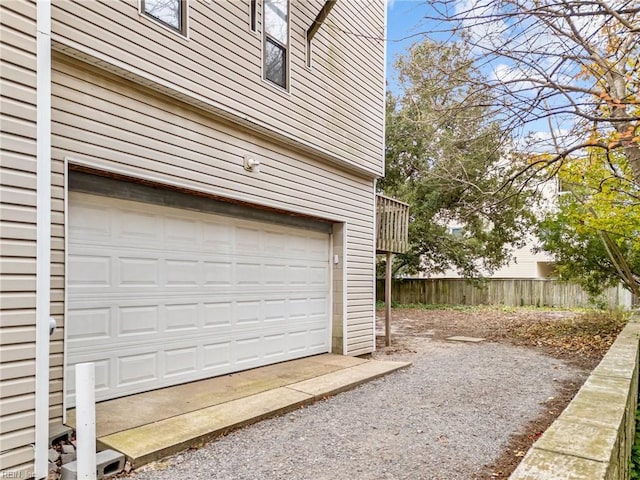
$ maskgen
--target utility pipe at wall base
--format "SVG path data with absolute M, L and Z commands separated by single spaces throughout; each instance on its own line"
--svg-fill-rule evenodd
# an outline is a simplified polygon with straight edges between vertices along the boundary
M 77 478 L 80 480 L 96 480 L 96 434 L 95 411 L 95 367 L 94 363 L 82 363 L 75 366 L 76 384 L 76 429 L 77 451 Z

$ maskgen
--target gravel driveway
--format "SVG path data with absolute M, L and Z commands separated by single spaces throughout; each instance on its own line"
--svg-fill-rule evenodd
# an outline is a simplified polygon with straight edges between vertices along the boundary
M 266 480 L 405 479 L 451 480 L 477 478 L 485 465 L 490 464 L 506 449 L 510 437 L 545 410 L 545 402 L 558 393 L 564 381 L 583 381 L 587 372 L 527 348 L 490 342 L 472 343 L 444 342 L 416 336 L 404 339 L 404 351 L 393 354 L 376 353 L 385 359 L 412 361 L 411 367 L 310 406 L 251 426 L 214 441 L 200 449 L 186 452 L 146 467 L 132 474 L 135 479 L 201 479 Z

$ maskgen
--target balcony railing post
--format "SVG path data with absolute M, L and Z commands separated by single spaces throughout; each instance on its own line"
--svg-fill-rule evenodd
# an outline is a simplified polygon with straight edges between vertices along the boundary
M 408 216 L 409 205 L 394 199 L 377 194 L 376 203 L 376 253 L 386 253 L 385 286 L 385 346 L 391 346 L 391 317 L 393 253 L 402 253 L 408 250 Z

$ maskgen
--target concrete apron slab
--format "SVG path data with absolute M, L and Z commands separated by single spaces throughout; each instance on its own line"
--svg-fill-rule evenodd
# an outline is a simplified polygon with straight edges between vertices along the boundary
M 191 383 L 162 389 L 99 403 L 96 407 L 98 446 L 102 448 L 111 448 L 124 454 L 135 468 L 191 447 L 198 447 L 215 437 L 244 426 L 294 409 L 317 400 L 349 389 L 407 366 L 411 363 L 367 360 L 332 354 L 324 354 Z M 75 411 L 68 411 L 68 424 L 75 424 Z
M 324 354 L 257 368 L 245 371 L 160 389 L 102 402 L 97 405 L 96 412 L 97 421 L 96 432 L 98 438 L 186 413 L 235 400 L 349 367 L 359 365 L 368 362 L 363 359 L 332 354 Z M 75 427 L 75 410 L 68 410 L 67 415 L 67 424 Z

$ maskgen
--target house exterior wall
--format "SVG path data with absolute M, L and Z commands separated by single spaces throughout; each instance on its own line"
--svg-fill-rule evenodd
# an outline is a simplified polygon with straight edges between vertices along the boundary
M 552 272 L 550 266 L 553 262 L 551 255 L 545 252 L 534 252 L 535 242 L 532 238 L 526 245 L 514 250 L 513 255 L 515 260 L 494 272 L 492 278 L 548 278 Z
M 106 68 L 117 69 L 140 78 L 136 81 L 160 83 L 174 93 L 189 97 L 220 111 L 244 118 L 248 124 L 288 137 L 291 142 L 309 147 L 336 159 L 379 175 L 383 174 L 383 130 L 384 61 L 384 2 L 370 2 L 363 8 L 360 2 L 338 2 L 313 41 L 313 68 L 306 67 L 306 30 L 310 27 L 325 0 L 292 1 L 290 8 L 290 92 L 262 80 L 262 36 L 249 30 L 249 1 L 220 2 L 188 1 L 188 28 L 187 37 L 171 31 L 139 13 L 139 2 L 135 0 L 100 2 L 55 2 L 53 12 L 53 46 Z M 261 17 L 258 17 L 258 32 L 262 32 Z
M 355 2 L 339 2 L 314 40 L 313 68 L 307 68 L 304 34 L 324 2 L 293 2 L 291 6 L 291 91 L 284 92 L 262 80 L 260 38 L 249 31 L 248 2 L 189 2 L 189 40 L 155 24 L 139 14 L 137 2 L 63 2 L 53 4 L 53 101 L 52 308 L 55 315 L 64 313 L 65 178 L 67 165 L 118 175 L 277 210 L 315 217 L 334 222 L 334 252 L 340 259 L 333 276 L 333 351 L 354 356 L 374 350 L 373 304 L 374 300 L 373 264 L 375 207 L 374 177 L 382 172 L 383 82 L 382 42 L 359 34 L 383 31 L 383 2 L 361 10 Z M 55 421 L 63 417 L 62 386 L 63 337 L 52 344 L 51 416 Z M 242 168 L 245 154 L 262 160 L 260 175 L 252 175 Z M 363 52 L 356 58 L 348 55 L 355 50 Z M 63 331 L 64 318 L 57 322 Z
M 306 33 L 324 1 L 291 2 L 290 87 L 286 92 L 262 80 L 262 35 L 249 31 L 249 2 L 188 1 L 188 36 L 179 36 L 140 14 L 137 0 L 97 2 L 53 1 L 51 245 L 51 313 L 59 326 L 50 343 L 50 419 L 54 424 L 63 418 L 65 299 L 65 224 L 68 166 L 108 175 L 112 174 L 241 203 L 318 218 L 334 223 L 333 254 L 339 257 L 333 273 L 333 351 L 353 356 L 374 350 L 374 265 L 375 177 L 383 172 L 384 73 L 384 3 L 338 2 L 314 39 L 312 68 L 306 66 Z M 2 154 L 0 194 L 2 209 L 0 321 L 2 349 L 0 356 L 2 391 L 0 398 L 1 441 L 0 471 L 33 472 L 33 443 L 35 439 L 36 173 L 36 1 L 1 1 L 2 103 Z M 243 157 L 249 154 L 260 159 L 262 172 L 257 176 L 243 170 Z M 258 33 L 263 29 L 258 15 Z
M 547 252 L 537 252 L 533 251 L 535 244 L 535 239 L 531 238 L 525 246 L 515 249 L 512 253 L 514 260 L 506 265 L 498 269 L 490 275 L 490 278 L 527 278 L 531 279 L 540 278 L 548 278 L 552 273 L 553 258 Z M 435 273 L 427 276 L 429 278 L 462 278 L 455 270 L 450 269 L 442 273 Z
M 1 152 L 0 161 L 0 390 L 0 471 L 23 479 L 34 470 L 32 445 L 35 440 L 35 407 L 36 265 L 36 3 L 31 1 L 18 2 L 0 2 L 0 96 L 2 115 L 0 137 Z
M 484 272 L 488 278 L 506 278 L 525 279 L 548 278 L 553 277 L 554 265 L 553 255 L 543 251 L 537 252 L 536 248 L 539 244 L 539 240 L 533 233 L 529 233 L 526 237 L 523 245 L 517 248 L 512 248 L 511 254 L 513 258 L 510 262 L 489 275 Z M 537 186 L 542 199 L 534 212 L 539 217 L 556 208 L 556 203 L 559 193 L 559 186 L 557 178 L 553 178 Z M 463 278 L 453 269 L 449 269 L 444 272 L 421 275 L 428 278 Z M 458 223 L 453 223 L 448 226 L 452 232 L 461 227 Z
M 133 83 L 60 54 L 55 54 L 53 65 L 53 195 L 54 199 L 52 232 L 58 261 L 53 263 L 55 290 L 51 293 L 61 301 L 64 297 L 64 251 L 64 230 L 65 161 L 72 165 L 150 181 L 230 199 L 321 218 L 346 225 L 347 287 L 346 331 L 347 335 L 345 353 L 353 355 L 373 351 L 372 305 L 374 292 L 372 255 L 374 244 L 372 224 L 374 217 L 373 179 L 347 172 L 328 164 L 216 119 L 187 105 L 179 103 Z M 62 416 L 62 383 L 51 386 L 52 413 L 56 419 Z M 247 152 L 262 160 L 260 175 L 254 176 L 243 169 L 243 157 Z M 54 343 L 51 361 L 56 366 L 61 360 L 62 344 Z

